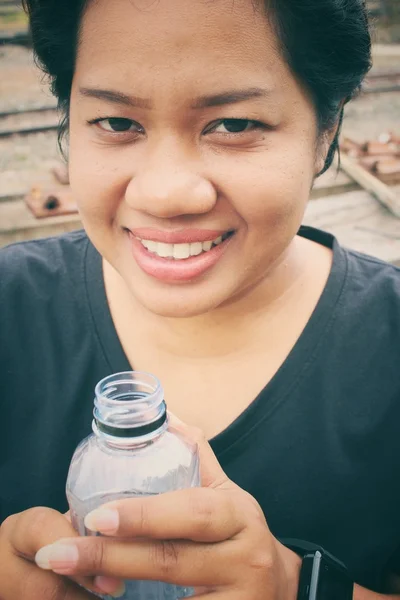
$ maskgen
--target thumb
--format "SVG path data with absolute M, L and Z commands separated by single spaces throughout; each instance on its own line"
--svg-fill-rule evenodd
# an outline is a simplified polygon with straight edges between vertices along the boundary
M 227 476 L 220 465 L 203 431 L 199 428 L 190 426 L 183 422 L 174 415 L 168 411 L 169 429 L 176 432 L 187 440 L 197 445 L 200 462 L 200 467 L 201 483 L 203 487 L 224 488 L 230 485 L 234 485 Z

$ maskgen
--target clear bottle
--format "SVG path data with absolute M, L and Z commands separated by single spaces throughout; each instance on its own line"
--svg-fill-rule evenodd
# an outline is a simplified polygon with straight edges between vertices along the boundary
M 125 372 L 110 376 L 100 381 L 95 389 L 93 432 L 78 445 L 71 462 L 67 482 L 67 494 L 73 526 L 82 535 L 95 535 L 84 527 L 84 518 L 91 511 L 110 500 L 156 494 L 200 485 L 198 452 L 197 446 L 176 432 L 168 429 L 168 417 L 162 388 L 157 378 L 147 373 L 135 372 Z M 127 581 L 123 600 L 172 600 L 191 596 L 194 590 L 160 582 L 146 581 Z M 111 596 L 100 596 L 107 599 Z

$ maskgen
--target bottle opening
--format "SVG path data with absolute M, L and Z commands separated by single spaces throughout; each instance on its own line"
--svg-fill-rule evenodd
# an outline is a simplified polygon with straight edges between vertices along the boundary
M 102 433 L 108 436 L 126 438 L 141 437 L 156 431 L 162 427 L 167 420 L 167 416 L 163 390 L 159 381 L 156 377 L 148 373 L 132 371 L 114 374 L 105 378 L 98 383 L 95 389 L 95 401 L 93 429 L 96 434 Z

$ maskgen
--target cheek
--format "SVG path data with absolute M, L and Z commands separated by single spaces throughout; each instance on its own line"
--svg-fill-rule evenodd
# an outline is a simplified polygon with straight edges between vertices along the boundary
M 126 182 L 118 168 L 119 163 L 118 157 L 114 152 L 114 158 L 107 147 L 101 147 L 90 142 L 87 138 L 87 133 L 72 130 L 70 137 L 69 162 L 70 184 L 85 226 L 95 223 L 103 226 L 113 221 L 125 189 Z
M 314 176 L 315 158 L 315 140 L 305 131 L 275 132 L 267 135 L 263 147 L 241 152 L 213 152 L 204 156 L 204 175 L 212 181 L 240 218 L 247 228 L 265 235 L 265 231 L 276 233 L 281 230 L 295 231 L 301 221 Z M 89 129 L 76 123 L 71 115 L 70 148 L 70 174 L 71 186 L 86 227 L 105 227 L 112 223 L 123 201 L 126 189 L 135 171 L 133 165 L 141 165 L 140 152 L 123 146 L 114 148 L 93 143 Z
M 285 229 L 296 230 L 301 221 L 309 195 L 314 175 L 314 158 L 313 143 L 305 143 L 304 139 L 295 140 L 288 144 L 277 136 L 269 144 L 268 148 L 239 158 L 224 165 L 220 162 L 217 176 L 226 182 L 225 189 L 226 195 L 230 198 L 235 210 L 247 225 L 249 229 L 275 231 L 275 227 L 280 227 Z

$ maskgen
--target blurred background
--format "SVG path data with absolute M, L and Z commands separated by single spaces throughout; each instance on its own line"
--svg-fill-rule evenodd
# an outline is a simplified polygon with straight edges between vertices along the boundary
M 341 168 L 337 165 L 316 181 L 305 217 L 304 222 L 334 233 L 342 244 L 373 255 L 400 266 L 400 0 L 367 0 L 374 31 L 373 68 L 363 87 L 361 95 L 347 106 L 341 142 L 342 152 Z M 0 0 L 0 246 L 17 241 L 52 235 L 81 227 L 75 203 L 69 187 L 66 165 L 60 155 L 57 144 L 57 115 L 55 101 L 48 90 L 45 78 L 33 63 L 27 20 L 19 2 L 15 0 Z

